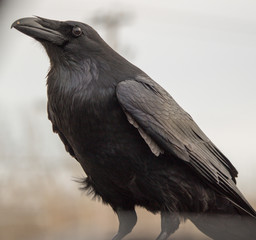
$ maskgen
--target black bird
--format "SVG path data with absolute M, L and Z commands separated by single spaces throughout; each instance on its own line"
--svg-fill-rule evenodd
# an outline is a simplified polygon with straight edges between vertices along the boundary
M 245 240 L 256 239 L 256 213 L 238 189 L 236 185 L 237 170 L 201 130 L 193 120 L 189 114 L 184 111 L 166 91 L 141 70 L 129 62 L 109 47 L 93 28 L 83 23 L 71 21 L 56 21 L 37 17 L 18 19 L 11 26 L 40 42 L 46 50 L 51 64 L 47 82 L 48 104 L 48 115 L 53 127 L 53 131 L 59 135 L 67 150 L 81 165 L 87 176 L 83 181 L 83 188 L 93 193 L 101 198 L 103 202 L 109 204 L 118 215 L 119 223 L 119 230 L 113 240 L 120 240 L 130 232 L 135 225 L 137 220 L 134 206 L 141 206 L 154 213 L 161 212 L 161 232 L 156 240 L 165 240 L 178 229 L 181 219 L 190 219 L 200 230 L 213 239 Z

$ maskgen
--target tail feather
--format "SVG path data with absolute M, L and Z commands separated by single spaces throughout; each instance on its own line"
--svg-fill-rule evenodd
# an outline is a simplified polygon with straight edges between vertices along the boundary
M 236 204 L 227 199 L 223 198 L 219 199 L 218 203 L 215 207 L 215 209 L 211 208 L 211 212 L 190 216 L 189 218 L 198 228 L 200 230 L 210 237 L 215 240 L 256 240 L 256 217 L 255 212 L 251 211 L 249 212 Z
M 201 231 L 210 237 L 215 240 L 256 240 L 256 220 L 250 216 L 232 215 L 202 215 L 200 216 L 191 216 L 190 219 L 198 228 Z

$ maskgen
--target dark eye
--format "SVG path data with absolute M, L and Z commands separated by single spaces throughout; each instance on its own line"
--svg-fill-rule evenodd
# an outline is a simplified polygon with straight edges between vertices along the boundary
M 73 36 L 77 37 L 81 35 L 82 33 L 82 29 L 80 27 L 76 26 L 74 28 L 73 26 L 72 32 Z

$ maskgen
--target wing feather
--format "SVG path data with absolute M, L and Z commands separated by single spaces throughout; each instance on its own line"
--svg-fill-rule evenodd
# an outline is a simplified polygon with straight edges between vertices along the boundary
M 127 116 L 130 123 L 137 128 L 143 138 L 150 148 L 153 153 L 158 156 L 161 154 L 170 154 L 186 162 L 199 174 L 206 179 L 208 183 L 253 216 L 255 212 L 240 192 L 236 186 L 235 179 L 237 175 L 237 171 L 231 163 L 208 138 L 193 120 L 189 114 L 185 112 L 163 88 L 147 76 L 140 76 L 135 79 L 127 80 L 119 83 L 116 90 L 118 100 Z

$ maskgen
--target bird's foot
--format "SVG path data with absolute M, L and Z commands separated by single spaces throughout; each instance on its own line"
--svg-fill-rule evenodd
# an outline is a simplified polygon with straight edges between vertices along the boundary
M 158 236 L 156 240 L 167 240 L 169 236 L 170 235 L 166 232 L 161 232 L 159 236 Z
M 124 238 L 127 234 L 131 232 L 137 221 L 137 217 L 136 213 L 134 209 L 128 210 L 124 210 L 119 208 L 119 209 L 116 210 L 117 216 L 118 214 L 119 224 L 119 228 L 118 232 L 114 237 L 112 240 L 120 240 Z

